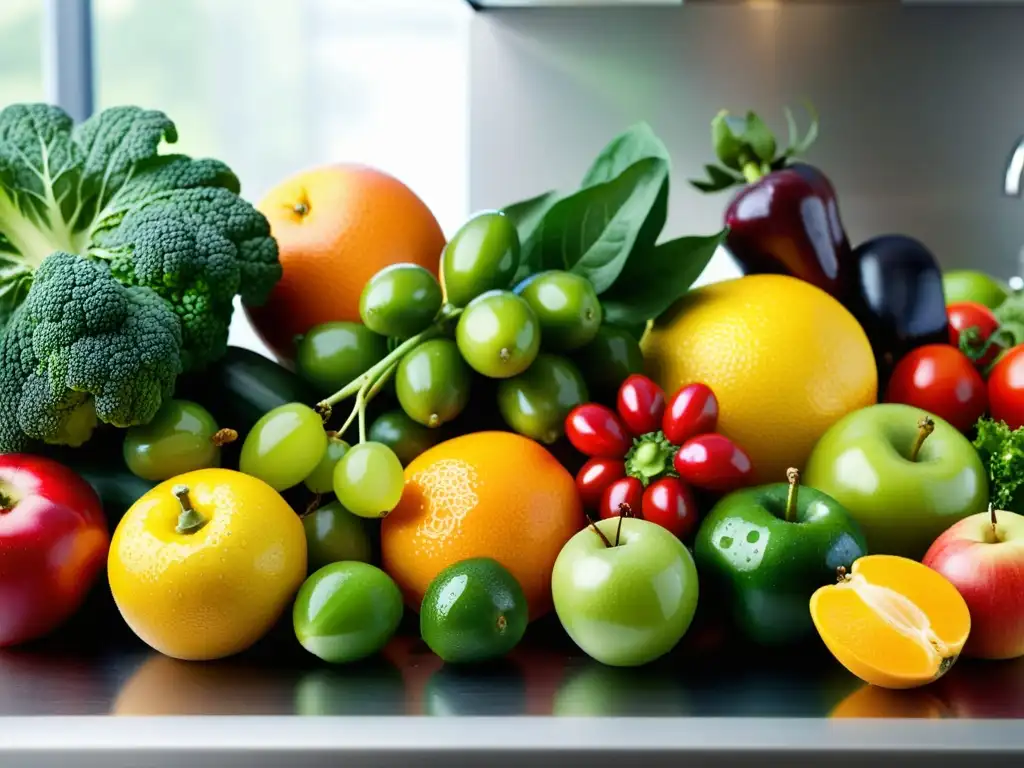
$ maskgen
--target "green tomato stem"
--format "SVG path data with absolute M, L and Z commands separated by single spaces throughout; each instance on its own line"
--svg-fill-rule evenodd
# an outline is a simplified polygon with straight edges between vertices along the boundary
M 184 485 L 175 485 L 172 490 L 182 509 L 175 531 L 180 534 L 190 534 L 199 530 L 208 522 L 193 506 L 189 494 L 189 488 Z
M 761 180 L 766 174 L 762 165 L 757 159 L 752 157 L 746 152 L 742 152 L 739 157 L 742 174 L 747 182 L 752 184 Z
M 924 443 L 927 438 L 934 430 L 935 425 L 933 420 L 929 417 L 925 416 L 918 422 L 919 431 L 909 457 L 911 462 L 916 462 L 918 457 L 919 452 Z
M 657 431 L 643 435 L 635 441 L 634 445 L 627 453 L 625 460 L 626 471 L 628 475 L 640 480 L 644 487 L 662 477 L 676 475 L 672 466 L 674 455 L 678 449 L 665 438 L 663 432 Z
M 789 468 L 787 471 L 787 479 L 789 483 L 789 487 L 785 511 L 785 522 L 794 522 L 796 517 L 799 480 L 799 470 L 795 468 Z

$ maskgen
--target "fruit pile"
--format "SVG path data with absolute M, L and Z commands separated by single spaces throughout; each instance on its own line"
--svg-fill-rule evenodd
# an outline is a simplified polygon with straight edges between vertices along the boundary
M 585 653 L 608 666 L 644 665 L 674 651 L 700 618 L 750 649 L 820 643 L 853 675 L 884 689 L 918 687 L 939 680 L 962 654 L 995 660 L 1024 656 L 1024 300 L 984 274 L 942 271 L 924 244 L 904 236 L 879 237 L 853 248 L 842 228 L 836 191 L 823 172 L 795 159 L 810 142 L 793 138 L 782 153 L 759 117 L 716 116 L 712 133 L 719 162 L 696 187 L 708 193 L 741 184 L 717 234 L 662 240 L 669 190 L 669 154 L 647 125 L 635 125 L 605 147 L 577 186 L 474 214 L 446 241 L 427 206 L 398 180 L 370 167 L 328 166 L 286 181 L 258 207 L 272 229 L 282 275 L 265 302 L 245 309 L 278 361 L 230 346 L 204 366 L 182 372 L 150 418 L 84 427 L 94 407 L 74 397 L 47 405 L 60 413 L 49 438 L 27 451 L 0 455 L 0 523 L 0 564 L 0 645 L 20 644 L 58 630 L 104 571 L 121 618 L 141 640 L 161 654 L 183 660 L 216 660 L 248 650 L 284 619 L 300 648 L 329 664 L 356 663 L 394 646 L 411 615 L 436 658 L 455 666 L 513 655 L 536 621 L 548 616 Z M 720 245 L 744 268 L 741 278 L 692 287 Z

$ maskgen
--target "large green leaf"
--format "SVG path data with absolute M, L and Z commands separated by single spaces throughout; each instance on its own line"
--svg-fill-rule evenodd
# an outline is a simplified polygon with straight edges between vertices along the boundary
M 642 122 L 632 126 L 617 136 L 605 147 L 592 164 L 585 175 L 582 184 L 584 188 L 613 180 L 639 161 L 649 158 L 661 158 L 670 168 L 670 156 L 664 144 L 656 135 L 647 123 Z
M 513 281 L 515 283 L 540 270 L 536 260 L 537 254 L 537 239 L 536 234 L 545 216 L 561 197 L 557 191 L 552 190 L 531 198 L 503 207 L 502 212 L 512 220 L 516 228 L 520 242 L 520 263 Z

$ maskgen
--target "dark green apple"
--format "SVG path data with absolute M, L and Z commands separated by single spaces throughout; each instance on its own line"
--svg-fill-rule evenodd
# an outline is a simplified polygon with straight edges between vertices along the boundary
M 986 509 L 989 495 L 988 475 L 976 450 L 961 432 L 944 420 L 921 409 L 901 404 L 881 403 L 855 411 L 836 422 L 818 441 L 805 466 L 804 483 L 837 499 L 863 529 L 871 554 L 892 554 L 920 560 L 936 538 L 957 521 Z
M 854 560 L 868 553 L 864 535 L 857 524 L 836 500 L 811 488 L 799 486 L 799 473 L 793 468 L 788 473 L 789 482 L 764 485 L 735 491 L 721 499 L 704 519 L 696 536 L 694 554 L 702 584 L 707 584 L 717 603 L 729 613 L 737 629 L 748 639 L 762 645 L 778 645 L 801 641 L 815 633 L 808 606 L 813 591 L 833 581 L 840 566 L 850 569 Z

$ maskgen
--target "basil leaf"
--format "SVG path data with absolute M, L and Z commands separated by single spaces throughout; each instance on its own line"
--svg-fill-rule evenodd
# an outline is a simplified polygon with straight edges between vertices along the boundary
M 517 230 L 520 242 L 520 262 L 513 280 L 513 285 L 541 270 L 537 260 L 537 235 L 545 216 L 560 198 L 560 194 L 555 189 L 539 195 L 504 207 L 501 211 L 512 220 Z
M 601 299 L 604 312 L 604 321 L 618 325 L 641 323 L 657 318 L 685 294 L 702 273 L 724 240 L 727 230 L 708 236 L 688 236 L 665 242 L 644 253 L 639 253 L 631 260 L 614 285 Z
M 612 140 L 602 151 L 585 174 L 582 184 L 583 188 L 610 181 L 618 177 L 638 161 L 650 158 L 660 158 L 670 165 L 670 158 L 667 148 L 647 123 L 642 122 L 632 126 Z
M 531 258 L 541 270 L 554 269 L 570 270 L 589 279 L 598 294 L 608 290 L 619 276 L 640 234 L 654 211 L 654 225 L 659 217 L 659 202 L 668 179 L 668 164 L 664 159 L 651 157 L 636 162 L 612 180 L 582 189 L 557 202 L 546 215 L 537 231 L 536 253 L 531 253 Z

